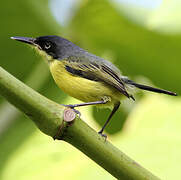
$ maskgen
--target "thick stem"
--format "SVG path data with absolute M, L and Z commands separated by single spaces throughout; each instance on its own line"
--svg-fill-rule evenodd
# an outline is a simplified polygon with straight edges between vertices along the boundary
M 126 180 L 130 179 L 135 180 L 158 180 L 158 178 L 132 160 L 106 140 L 102 136 L 98 134 L 79 118 L 76 118 L 74 122 L 70 125 L 62 126 L 60 138 L 76 147 L 77 148 L 97 163 L 114 176 L 119 179 Z M 7 100 L 18 108 L 33 120 L 40 130 L 46 134 L 54 137 L 60 129 L 60 124 L 64 123 L 63 118 L 63 114 L 65 107 L 59 105 L 51 101 L 33 90 L 18 80 L 0 67 L 0 94 L 6 98 Z
M 142 167 L 136 162 L 135 161 L 131 159 L 117 148 L 111 144 L 108 140 L 105 140 L 105 138 L 97 133 L 91 128 L 83 121 L 81 120 L 77 120 L 73 125 L 68 128 L 64 135 L 63 139 L 77 148 L 89 157 L 106 170 L 111 174 L 118 179 L 125 180 L 156 180 L 160 179 L 158 178 Z
M 61 106 L 41 95 L 20 81 L 4 70 L 0 66 L 0 94 L 5 97 L 8 101 L 19 109 L 23 112 L 30 118 L 31 118 L 42 132 L 53 137 L 56 133 L 58 129 L 58 127 L 63 121 L 63 112 L 65 107 Z

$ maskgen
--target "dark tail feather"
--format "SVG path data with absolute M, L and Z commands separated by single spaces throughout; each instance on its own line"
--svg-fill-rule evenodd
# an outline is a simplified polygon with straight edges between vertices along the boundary
M 154 92 L 166 94 L 174 96 L 177 96 L 177 94 L 173 92 L 161 89 L 148 86 L 140 84 L 138 84 L 133 81 L 126 79 L 123 80 L 123 81 L 128 84 L 130 84 L 140 89 L 141 89 Z

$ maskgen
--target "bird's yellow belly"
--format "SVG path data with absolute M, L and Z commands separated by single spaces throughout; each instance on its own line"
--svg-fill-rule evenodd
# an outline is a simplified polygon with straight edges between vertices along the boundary
M 101 100 L 105 98 L 109 98 L 111 100 L 110 101 L 107 105 L 109 106 L 114 104 L 116 102 L 114 101 L 119 101 L 121 94 L 115 89 L 111 87 L 110 87 L 102 82 L 93 81 L 88 79 L 72 75 L 71 73 L 67 72 L 67 71 L 63 62 L 55 60 L 56 61 L 51 62 L 50 66 L 50 70 L 54 79 L 56 83 L 63 91 L 71 96 L 80 100 L 84 102 L 90 102 L 97 101 Z

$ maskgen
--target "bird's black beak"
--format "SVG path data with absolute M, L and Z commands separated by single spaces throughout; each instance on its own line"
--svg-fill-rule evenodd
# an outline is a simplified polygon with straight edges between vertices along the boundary
M 29 44 L 34 45 L 36 45 L 35 40 L 35 38 L 23 37 L 11 37 L 11 39 L 15 40 Z

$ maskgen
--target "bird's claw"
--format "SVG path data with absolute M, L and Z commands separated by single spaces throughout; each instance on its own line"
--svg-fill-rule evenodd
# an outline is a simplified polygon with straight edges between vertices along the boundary
M 71 108 L 77 115 L 78 113 L 79 118 L 81 115 L 80 111 L 77 110 L 73 108 Z
M 99 131 L 98 134 L 99 134 L 106 139 L 105 140 L 106 142 L 107 139 L 107 135 L 102 133 L 102 131 Z
M 66 107 L 68 107 L 72 109 L 77 115 L 78 113 L 79 118 L 81 115 L 81 114 L 78 110 L 74 109 L 75 107 L 75 106 L 70 104 L 68 105 L 60 104 Z

